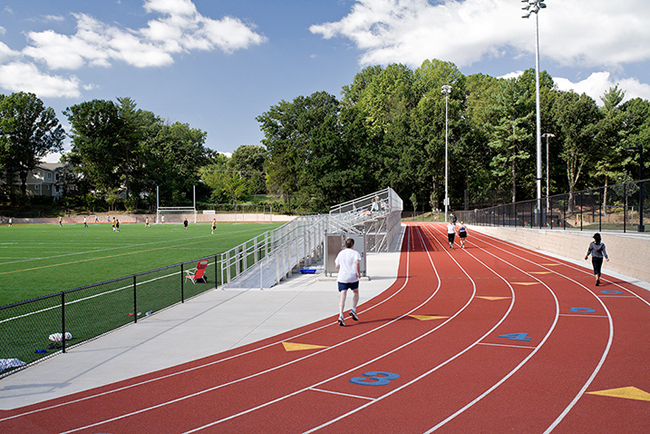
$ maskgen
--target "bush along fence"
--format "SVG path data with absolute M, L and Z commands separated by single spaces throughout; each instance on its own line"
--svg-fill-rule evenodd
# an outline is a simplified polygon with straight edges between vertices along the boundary
M 629 182 L 569 193 L 545 197 L 540 200 L 532 200 L 467 211 L 455 211 L 458 220 L 469 224 L 491 226 L 533 227 L 548 229 L 609 230 L 628 232 L 645 232 L 648 222 L 648 211 L 650 207 L 650 179 L 641 181 Z
M 31 300 L 0 307 L 0 378 L 51 355 L 65 353 L 67 349 L 129 324 L 136 323 L 140 320 L 165 308 L 180 303 L 205 291 L 237 282 L 247 271 L 263 268 L 254 266 L 268 258 L 283 258 L 273 265 L 273 278 L 275 283 L 291 274 L 292 269 L 303 264 L 309 264 L 320 257 L 323 251 L 322 238 L 326 222 L 324 216 L 306 216 L 297 218 L 274 230 L 265 232 L 225 252 L 120 278 L 57 293 Z M 207 260 L 208 264 L 202 279 L 195 282 L 190 278 L 199 261 Z M 305 245 L 298 249 L 291 242 L 295 239 L 301 239 Z M 294 246 L 291 251 L 296 253 L 289 259 L 289 246 Z

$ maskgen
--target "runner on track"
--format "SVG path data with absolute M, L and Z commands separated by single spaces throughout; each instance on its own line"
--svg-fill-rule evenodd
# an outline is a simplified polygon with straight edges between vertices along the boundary
M 348 288 L 353 291 L 353 303 L 350 315 L 354 321 L 358 321 L 356 310 L 359 299 L 359 291 L 358 293 L 360 274 L 360 264 L 361 258 L 359 252 L 353 250 L 354 243 L 354 239 L 348 238 L 345 243 L 346 249 L 339 252 L 335 260 L 336 269 L 339 269 L 337 280 L 340 295 L 339 310 L 339 316 L 338 321 L 340 326 L 346 326 L 344 319 L 344 312 L 347 293 Z
M 460 239 L 461 250 L 465 248 L 465 241 L 467 237 L 468 233 L 464 224 L 461 220 L 460 227 L 458 230 L 458 234 Z
M 456 227 L 455 223 L 450 222 L 447 226 L 448 237 L 449 245 L 450 249 L 453 249 L 454 240 L 455 240 Z

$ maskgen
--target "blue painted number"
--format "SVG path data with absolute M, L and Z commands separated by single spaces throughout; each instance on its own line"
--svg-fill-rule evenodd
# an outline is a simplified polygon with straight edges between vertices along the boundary
M 526 333 L 513 333 L 511 334 L 507 334 L 501 335 L 498 337 L 507 338 L 508 340 L 519 341 L 530 341 L 532 337 L 528 337 Z
M 604 294 L 609 294 L 613 295 L 624 294 L 620 291 L 614 290 L 601 290 L 600 292 Z
M 390 381 L 401 377 L 397 374 L 387 372 L 377 371 L 371 371 L 364 373 L 362 377 L 355 377 L 349 380 L 351 383 L 360 385 L 373 386 L 381 386 L 388 385 Z
M 570 311 L 574 313 L 594 313 L 597 311 L 591 308 L 586 308 L 573 307 Z

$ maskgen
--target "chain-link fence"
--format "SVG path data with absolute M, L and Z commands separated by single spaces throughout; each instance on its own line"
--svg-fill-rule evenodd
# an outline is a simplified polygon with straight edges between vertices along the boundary
M 456 212 L 458 219 L 468 224 L 498 226 L 529 227 L 556 229 L 603 230 L 645 232 L 650 202 L 650 180 L 644 180 L 619 184 L 547 197 L 537 200 L 524 201 L 487 208 Z
M 221 284 L 218 272 L 220 254 L 203 258 L 74 289 L 36 299 L 0 307 L 0 359 L 4 361 L 5 374 L 16 368 L 59 352 L 65 352 L 68 347 L 84 342 L 147 316 Z M 208 259 L 208 265 L 204 275 L 204 283 L 193 283 L 187 276 L 200 259 Z

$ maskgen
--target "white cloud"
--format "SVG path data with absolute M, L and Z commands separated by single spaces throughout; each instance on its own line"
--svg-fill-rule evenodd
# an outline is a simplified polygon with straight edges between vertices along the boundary
M 364 53 L 360 60 L 362 65 L 401 62 L 413 67 L 419 66 L 424 59 L 435 58 L 452 61 L 462 68 L 486 58 L 500 57 L 514 49 L 518 54 L 535 53 L 533 14 L 529 20 L 522 19 L 521 3 L 511 0 L 441 0 L 432 4 L 426 0 L 358 0 L 348 15 L 339 21 L 311 26 L 309 30 L 326 38 L 343 37 L 352 40 Z M 541 57 L 552 59 L 564 66 L 595 66 L 618 67 L 622 64 L 650 59 L 650 3 L 646 0 L 620 0 L 614 4 L 607 0 L 574 0 L 551 3 L 539 13 Z
M 162 17 L 149 21 L 146 27 L 134 30 L 106 24 L 86 14 L 73 14 L 77 21 L 77 32 L 71 36 L 59 34 L 51 30 L 28 33 L 30 45 L 22 51 L 25 55 L 44 62 L 52 69 L 76 69 L 86 66 L 110 66 L 111 62 L 119 60 L 136 67 L 157 67 L 170 65 L 174 62 L 173 55 L 182 51 L 219 49 L 227 53 L 264 42 L 265 38 L 253 31 L 252 27 L 235 18 L 225 17 L 219 21 L 202 16 L 190 0 L 147 0 L 143 6 L 148 13 L 162 14 Z
M 45 74 L 38 70 L 35 65 L 27 63 L 15 62 L 0 65 L 0 87 L 16 92 L 22 91 L 31 92 L 41 97 L 67 97 L 71 98 L 80 96 L 79 86 L 80 82 L 76 76 L 63 77 L 55 75 L 51 75 Z
M 145 0 L 143 7 L 147 13 L 159 15 L 145 26 L 135 30 L 104 23 L 86 14 L 71 14 L 77 21 L 76 33 L 72 35 L 61 34 L 51 30 L 27 33 L 28 45 L 20 52 L 14 51 L 0 41 L 0 87 L 11 90 L 29 90 L 41 96 L 52 96 L 79 97 L 81 88 L 89 89 L 94 86 L 90 84 L 82 85 L 76 76 L 63 77 L 40 71 L 36 65 L 43 63 L 51 70 L 75 70 L 85 67 L 109 67 L 118 60 L 138 68 L 167 66 L 174 63 L 174 54 L 194 50 L 221 50 L 228 53 L 265 42 L 266 38 L 254 31 L 254 26 L 247 24 L 236 18 L 226 16 L 219 21 L 201 15 L 191 0 Z M 61 16 L 46 16 L 46 21 L 60 21 Z M 25 58 L 33 58 L 35 63 L 28 63 Z M 0 35 L 5 31 L 0 27 Z
M 625 92 L 625 97 L 624 101 L 639 97 L 648 100 L 650 99 L 650 85 L 642 83 L 635 79 L 631 78 L 618 80 L 614 78 L 610 72 L 603 71 L 603 72 L 592 73 L 589 77 L 581 81 L 574 83 L 565 78 L 558 77 L 554 77 L 554 81 L 559 89 L 565 91 L 573 91 L 580 94 L 585 93 L 596 101 L 598 105 L 602 105 L 601 97 L 610 89 L 618 85 L 619 88 Z

